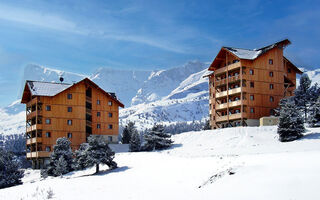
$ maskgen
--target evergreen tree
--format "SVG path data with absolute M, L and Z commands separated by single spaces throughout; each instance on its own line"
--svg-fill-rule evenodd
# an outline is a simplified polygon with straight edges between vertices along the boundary
M 54 171 L 53 169 L 55 175 L 60 176 L 69 172 L 67 168 L 68 163 L 67 162 L 63 156 L 59 158 L 58 162 L 54 163 L 55 166 Z
M 150 132 L 144 135 L 145 144 L 142 149 L 146 151 L 159 150 L 161 150 L 167 148 L 171 146 L 173 142 L 170 138 L 171 136 L 171 134 L 164 133 L 164 127 L 161 125 L 154 125 Z
M 137 130 L 135 130 L 132 135 L 131 138 L 129 146 L 130 151 L 133 152 L 139 152 L 141 148 L 141 142 L 140 135 Z
M 114 169 L 117 168 L 117 163 L 113 161 L 115 153 L 112 151 L 106 142 L 103 136 L 99 135 L 90 135 L 92 136 L 88 137 L 88 141 L 89 147 L 85 150 L 86 158 L 86 166 L 88 167 L 96 165 L 96 173 L 100 172 L 99 171 L 99 164 L 104 164 L 108 165 L 110 169 Z
M 313 103 L 309 110 L 308 122 L 309 126 L 313 127 L 317 127 L 320 126 L 320 96 L 314 104 Z
M 75 151 L 75 155 L 73 169 L 78 170 L 82 170 L 86 168 L 87 167 L 86 160 L 87 160 L 86 155 L 86 151 L 89 147 L 89 144 L 88 143 L 84 143 L 80 145 L 79 149 Z
M 203 127 L 203 130 L 211 130 L 210 122 L 211 121 L 207 120 L 206 119 L 205 124 Z
M 49 165 L 46 170 L 42 170 L 41 174 L 43 177 L 52 176 L 60 176 L 69 172 L 72 171 L 73 160 L 72 157 L 72 151 L 70 146 L 71 142 L 66 138 L 64 137 L 62 138 L 58 138 L 54 147 L 53 151 L 50 156 L 50 161 Z M 66 165 L 64 170 L 60 167 L 63 165 Z M 61 168 L 58 171 L 57 166 Z M 61 170 L 62 170 L 63 174 L 60 174 Z M 59 158 L 63 157 L 63 159 Z M 61 161 L 62 163 L 59 162 Z
M 280 112 L 279 123 L 277 131 L 279 135 L 279 140 L 282 142 L 286 142 L 295 140 L 300 138 L 304 135 L 302 134 L 305 130 L 304 125 L 303 118 L 300 113 L 296 108 L 294 102 L 290 99 L 282 99 L 280 102 Z
M 12 154 L 5 150 L 1 148 L 0 149 L 0 189 L 3 188 L 12 186 L 16 185 L 21 184 L 21 179 L 24 175 L 23 172 L 24 174 L 23 170 L 19 170 L 19 168 L 18 163 L 14 161 L 14 159 L 13 154 Z
M 307 117 L 308 107 L 310 104 L 310 100 L 311 96 L 310 91 L 311 81 L 307 74 L 303 74 L 300 79 L 300 83 L 299 87 L 295 90 L 295 95 L 294 97 L 295 103 L 297 107 L 300 111 L 304 113 L 304 118 L 306 122 Z
M 122 137 L 122 144 L 129 144 L 130 142 L 131 136 L 136 129 L 135 127 L 135 123 L 133 122 L 129 122 L 125 127 L 123 130 Z

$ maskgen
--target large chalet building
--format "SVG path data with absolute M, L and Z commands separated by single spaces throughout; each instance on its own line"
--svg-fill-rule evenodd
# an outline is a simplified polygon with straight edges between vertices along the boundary
M 41 168 L 46 164 L 56 142 L 57 138 L 64 137 L 68 138 L 71 142 L 72 151 L 78 149 L 80 145 L 86 141 L 88 136 L 92 135 L 103 135 L 108 142 L 112 143 L 116 143 L 118 139 L 119 119 L 119 107 L 125 107 L 117 98 L 114 93 L 109 93 L 105 91 L 89 79 L 86 78 L 74 84 L 56 83 L 33 81 L 26 81 L 21 103 L 26 104 L 26 116 L 27 158 L 32 160 L 33 168 Z
M 210 66 L 208 71 L 214 71 L 208 75 L 209 79 L 209 106 L 210 122 L 212 129 L 240 126 L 259 126 L 259 118 L 272 115 L 274 114 L 274 109 L 278 107 L 280 99 L 288 96 L 292 96 L 296 86 L 296 74 L 303 73 L 291 62 L 287 58 L 283 56 L 283 49 L 292 42 L 287 39 L 262 48 L 253 50 L 228 47 L 222 47 L 218 54 Z

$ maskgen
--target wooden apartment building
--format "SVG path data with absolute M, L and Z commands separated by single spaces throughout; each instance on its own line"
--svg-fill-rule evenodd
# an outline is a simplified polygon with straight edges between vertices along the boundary
M 278 107 L 279 100 L 287 96 L 292 96 L 296 86 L 296 74 L 303 73 L 291 62 L 287 58 L 283 56 L 283 48 L 292 43 L 287 39 L 262 48 L 253 50 L 228 47 L 222 47 L 218 54 L 208 69 L 213 73 L 208 75 L 209 79 L 209 107 L 210 121 L 212 129 L 239 126 L 255 126 L 259 125 L 259 117 L 274 115 L 274 109 Z
M 33 168 L 41 168 L 46 164 L 56 142 L 57 138 L 64 137 L 68 138 L 71 142 L 72 151 L 78 149 L 80 145 L 86 141 L 88 136 L 92 135 L 104 135 L 106 140 L 111 143 L 116 143 L 118 139 L 119 119 L 119 107 L 125 107 L 117 98 L 114 93 L 109 93 L 105 91 L 89 79 L 86 78 L 74 84 L 56 83 L 33 81 L 26 81 L 21 103 L 26 104 L 26 116 L 27 158 L 32 160 Z

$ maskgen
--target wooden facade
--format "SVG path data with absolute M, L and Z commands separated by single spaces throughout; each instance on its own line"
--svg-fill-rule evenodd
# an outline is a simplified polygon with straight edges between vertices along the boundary
M 119 119 L 119 107 L 125 107 L 122 103 L 118 101 L 114 94 L 105 92 L 90 80 L 86 79 L 72 85 L 54 85 L 53 88 L 60 87 L 67 88 L 56 94 L 49 94 L 50 96 L 41 95 L 36 93 L 32 87 L 35 83 L 51 86 L 51 84 L 61 84 L 59 83 L 46 83 L 27 81 L 24 91 L 21 103 L 26 104 L 26 116 L 27 158 L 32 160 L 35 168 L 42 167 L 52 151 L 53 147 L 56 143 L 57 138 L 64 137 L 68 138 L 71 142 L 72 151 L 78 149 L 81 144 L 87 141 L 87 137 L 91 135 L 104 135 L 107 141 L 111 143 L 116 143 L 118 139 Z
M 278 107 L 279 100 L 287 96 L 292 96 L 296 86 L 296 73 L 301 74 L 302 72 L 286 58 L 283 55 L 283 49 L 291 42 L 288 40 L 284 40 L 279 42 L 257 50 L 250 50 L 226 47 L 222 47 L 218 54 L 208 69 L 214 72 L 209 75 L 209 107 L 210 121 L 212 129 L 239 126 L 254 126 L 259 125 L 259 119 L 264 116 L 270 116 L 274 114 L 274 109 Z

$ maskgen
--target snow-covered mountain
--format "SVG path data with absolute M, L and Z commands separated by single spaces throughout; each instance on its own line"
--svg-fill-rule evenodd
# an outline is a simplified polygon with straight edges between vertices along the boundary
M 207 80 L 202 76 L 206 74 L 207 64 L 196 61 L 191 61 L 182 66 L 166 70 L 143 71 L 133 70 L 119 70 L 107 68 L 99 68 L 91 75 L 78 74 L 44 67 L 33 64 L 26 66 L 21 86 L 21 92 L 26 80 L 36 80 L 52 82 L 58 82 L 61 75 L 64 79 L 64 82 L 70 83 L 78 81 L 86 77 L 90 78 L 102 88 L 107 91 L 116 93 L 118 97 L 125 105 L 125 109 L 120 110 L 120 123 L 125 124 L 129 121 L 135 121 L 141 129 L 150 127 L 156 122 L 170 123 L 180 121 L 187 121 L 200 120 L 208 116 L 208 91 Z M 20 104 L 19 99 L 11 105 L 0 110 L 0 134 L 21 133 L 25 132 L 25 106 Z M 12 123 L 6 119 L 13 119 Z M 8 122 L 11 125 L 7 126 Z

